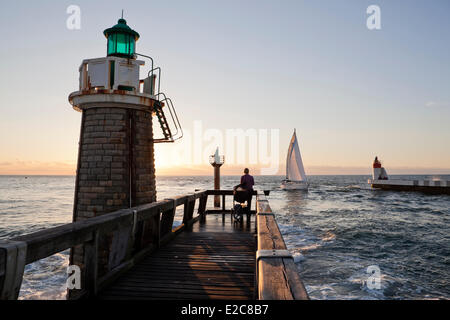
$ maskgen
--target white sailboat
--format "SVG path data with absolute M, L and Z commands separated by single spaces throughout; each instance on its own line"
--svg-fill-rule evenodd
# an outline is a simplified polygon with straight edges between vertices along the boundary
M 300 152 L 296 134 L 295 129 L 293 135 L 291 139 L 287 155 L 286 166 L 286 179 L 282 181 L 281 189 L 290 190 L 308 190 L 308 184 Z

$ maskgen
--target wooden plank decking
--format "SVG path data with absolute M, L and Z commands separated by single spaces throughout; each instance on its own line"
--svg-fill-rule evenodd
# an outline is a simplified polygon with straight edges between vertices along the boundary
M 24 266 L 67 249 L 79 246 L 84 248 L 83 264 L 79 266 L 81 270 L 80 288 L 69 289 L 69 299 L 245 299 L 275 300 L 308 299 L 307 293 L 297 271 L 294 261 L 286 246 L 268 201 L 262 193 L 256 195 L 256 213 L 249 218 L 245 215 L 243 223 L 234 224 L 231 219 L 230 210 L 226 210 L 224 197 L 233 195 L 233 190 L 205 190 L 186 195 L 121 210 L 7 240 L 0 240 L 0 300 L 18 299 L 24 271 Z M 208 196 L 222 195 L 222 210 L 206 210 Z M 176 227 L 173 223 L 178 206 L 184 206 L 182 224 Z M 99 271 L 99 252 L 108 256 L 107 270 Z M 108 239 L 112 246 L 105 248 L 99 245 L 101 239 Z
M 129 270 L 118 279 L 100 292 L 98 298 L 103 299 L 255 299 L 255 260 L 256 244 L 254 216 L 251 217 L 251 223 L 245 216 L 243 224 L 234 224 L 228 213 L 223 221 L 222 215 L 214 214 L 207 214 L 204 222 L 198 222 L 193 225 L 192 230 L 187 230 L 179 235 L 175 239 L 146 258 L 140 263 Z

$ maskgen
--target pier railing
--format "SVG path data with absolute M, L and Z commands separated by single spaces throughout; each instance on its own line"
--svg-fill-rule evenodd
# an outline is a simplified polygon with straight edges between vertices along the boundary
M 231 211 L 233 209 L 231 208 L 227 209 L 226 202 L 226 196 L 230 197 L 234 196 L 234 194 L 233 190 L 207 190 L 206 193 L 207 195 L 216 196 L 220 196 L 221 198 L 221 207 L 217 207 L 211 208 L 208 209 L 208 213 L 217 213 L 224 214 Z M 253 191 L 253 196 L 257 195 L 258 193 L 257 191 Z M 255 211 L 249 210 L 253 214 L 257 212 Z
M 274 215 L 268 202 L 264 195 L 258 193 L 257 198 L 257 255 L 256 253 L 258 300 L 307 300 L 308 296 L 299 275 L 292 256 L 287 249 Z
M 83 247 L 83 262 L 81 276 L 81 288 L 70 290 L 69 298 L 73 299 L 94 297 L 102 289 L 139 262 L 150 253 L 171 240 L 178 234 L 208 213 L 214 213 L 218 210 L 206 210 L 209 195 L 222 195 L 222 210 L 226 212 L 225 197 L 234 195 L 232 190 L 205 190 L 136 207 L 121 210 L 85 220 L 67 224 L 7 240 L 0 240 L 0 300 L 17 299 L 20 291 L 25 265 L 29 264 L 74 247 Z M 258 242 L 256 279 L 259 299 L 307 299 L 307 295 L 296 269 L 292 257 L 286 250 L 285 244 L 268 202 L 262 194 L 258 194 L 256 203 L 257 211 L 256 221 Z M 108 270 L 100 274 L 98 265 L 100 240 L 110 237 Z M 178 206 L 184 206 L 182 224 L 174 228 L 174 219 Z M 193 216 L 198 199 L 197 215 Z
M 84 252 L 83 276 L 81 280 L 81 290 L 71 290 L 71 298 L 78 298 L 95 296 L 99 289 L 111 282 L 119 275 L 130 268 L 151 252 L 169 241 L 180 232 L 200 218 L 205 212 L 207 200 L 207 191 L 200 191 L 195 193 L 156 202 L 132 208 L 121 210 L 85 220 L 67 224 L 7 240 L 0 240 L 0 299 L 18 299 L 24 271 L 24 266 L 76 246 L 83 246 Z M 105 275 L 98 275 L 98 257 L 99 239 L 106 235 L 112 235 L 109 257 L 109 269 Z M 173 224 L 177 206 L 184 206 L 183 222 L 180 226 L 173 228 Z M 195 202 L 199 199 L 198 215 L 194 217 Z M 148 224 L 144 232 L 144 224 Z

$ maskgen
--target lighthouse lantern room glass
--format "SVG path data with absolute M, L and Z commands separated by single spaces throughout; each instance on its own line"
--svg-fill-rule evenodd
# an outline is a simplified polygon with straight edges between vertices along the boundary
M 134 58 L 135 52 L 135 43 L 139 38 L 139 34 L 128 26 L 125 19 L 118 19 L 118 24 L 117 24 L 111 28 L 105 30 L 104 33 L 105 37 L 108 39 L 107 50 L 107 55 L 128 58 Z

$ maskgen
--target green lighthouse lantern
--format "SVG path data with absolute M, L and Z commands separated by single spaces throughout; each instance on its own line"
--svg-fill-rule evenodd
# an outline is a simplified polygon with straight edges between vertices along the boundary
M 130 28 L 127 24 L 125 19 L 121 18 L 116 25 L 111 28 L 104 30 L 104 36 L 108 39 L 107 48 L 107 56 L 114 56 L 128 58 L 134 58 L 135 52 L 135 43 L 140 37 L 138 33 Z

